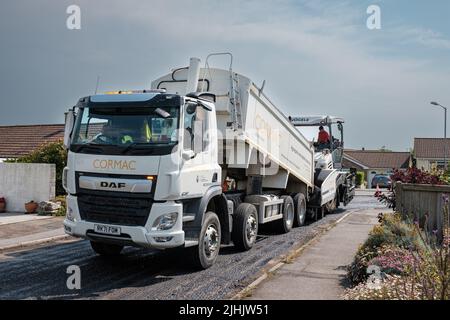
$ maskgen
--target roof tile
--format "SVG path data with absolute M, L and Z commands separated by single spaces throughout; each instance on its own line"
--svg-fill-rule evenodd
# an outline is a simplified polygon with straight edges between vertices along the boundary
M 450 139 L 438 138 L 414 138 L 414 150 L 416 158 L 437 159 L 444 159 L 444 150 L 446 150 L 446 158 L 450 158 Z
M 0 158 L 14 158 L 26 155 L 45 143 L 52 142 L 63 139 L 64 133 L 64 124 L 52 124 L 48 125 L 28 125 L 6 126 L 0 126 Z
M 366 150 L 344 150 L 344 156 L 348 156 L 348 160 L 355 160 L 360 163 L 369 168 L 383 168 L 390 169 L 407 168 L 409 164 L 410 152 L 389 152 Z

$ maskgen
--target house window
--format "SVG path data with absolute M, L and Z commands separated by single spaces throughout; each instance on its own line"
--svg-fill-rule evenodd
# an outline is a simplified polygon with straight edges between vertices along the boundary
M 445 162 L 443 160 L 439 160 L 435 162 L 436 167 L 439 169 L 444 169 L 445 165 Z

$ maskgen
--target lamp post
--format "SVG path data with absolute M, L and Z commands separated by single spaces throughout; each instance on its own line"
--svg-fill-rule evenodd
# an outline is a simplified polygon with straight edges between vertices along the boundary
M 444 109 L 444 147 L 444 170 L 448 169 L 447 168 L 446 157 L 446 146 L 447 140 L 446 142 L 447 124 L 447 108 L 438 103 L 433 101 L 433 102 L 430 103 L 435 106 L 438 106 Z

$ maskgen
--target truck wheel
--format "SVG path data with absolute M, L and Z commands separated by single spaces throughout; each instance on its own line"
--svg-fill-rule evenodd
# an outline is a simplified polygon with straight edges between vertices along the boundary
M 306 218 L 306 199 L 304 195 L 305 194 L 299 193 L 294 196 L 293 202 L 294 201 L 295 214 L 295 218 L 294 220 L 295 226 L 300 227 L 304 225 Z
M 217 215 L 213 212 L 207 212 L 205 215 L 199 238 L 199 243 L 197 246 L 190 248 L 190 256 L 195 267 L 206 269 L 212 266 L 217 258 L 220 249 L 221 239 L 221 228 L 219 219 Z
M 340 190 L 338 187 L 336 194 L 336 208 L 338 209 L 340 206 L 340 202 L 341 198 L 339 190 Z
M 323 206 L 319 208 L 318 211 L 318 219 L 323 219 L 325 216 L 326 211 L 325 206 Z
M 308 210 L 307 208 L 307 219 L 310 221 L 317 221 L 316 216 L 317 218 L 317 210 L 313 208 L 309 208 Z
M 233 226 L 232 239 L 235 247 L 242 251 L 246 251 L 252 248 L 256 240 L 258 229 L 258 216 L 256 208 L 253 204 L 243 203 L 238 206 L 236 211 L 233 215 Z
M 295 211 L 293 198 L 289 196 L 283 196 L 280 198 L 284 200 L 283 207 L 283 218 L 278 221 L 278 229 L 283 233 L 287 233 L 292 229 L 294 221 Z
M 327 214 L 331 214 L 335 211 L 337 207 L 336 205 L 337 201 L 336 203 L 336 197 L 335 199 L 331 201 L 325 205 L 325 213 Z
M 119 245 L 103 243 L 100 242 L 90 241 L 92 249 L 98 254 L 100 255 L 107 256 L 116 256 L 120 254 L 123 248 L 123 246 Z

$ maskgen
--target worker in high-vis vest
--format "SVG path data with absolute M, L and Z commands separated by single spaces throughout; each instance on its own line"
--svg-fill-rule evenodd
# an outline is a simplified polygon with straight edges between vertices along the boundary
M 136 138 L 142 142 L 150 142 L 152 138 L 151 130 L 149 125 L 147 121 L 146 120 L 139 134 L 137 131 L 134 139 L 132 135 L 126 134 L 121 137 L 121 143 L 123 144 L 127 144 L 134 143 Z
M 145 120 L 144 126 L 145 136 L 146 142 L 150 142 L 152 138 L 152 136 L 150 127 L 147 120 L 146 122 Z

